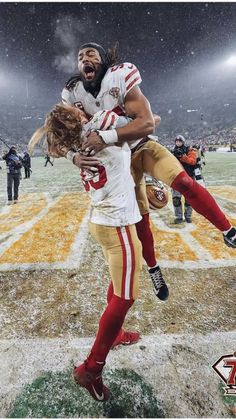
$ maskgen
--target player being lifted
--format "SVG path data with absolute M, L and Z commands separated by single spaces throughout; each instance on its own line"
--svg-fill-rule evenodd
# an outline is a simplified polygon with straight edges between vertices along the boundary
M 222 231 L 225 244 L 230 247 L 236 247 L 236 229 L 231 224 L 208 191 L 188 176 L 179 162 L 167 149 L 147 136 L 154 131 L 154 121 L 149 102 L 140 89 L 141 77 L 137 68 L 132 63 L 123 63 L 115 66 L 116 58 L 116 48 L 112 49 L 107 53 L 102 46 L 95 43 L 87 43 L 80 47 L 78 55 L 78 64 L 79 74 L 69 80 L 62 92 L 63 103 L 81 108 L 89 115 L 93 115 L 99 110 L 109 109 L 120 115 L 128 115 L 132 120 L 126 126 L 110 130 L 91 132 L 82 146 L 93 154 L 112 144 L 128 142 L 132 152 L 131 164 L 132 172 L 135 182 L 136 197 L 142 217 L 141 221 L 136 224 L 137 233 L 142 245 L 143 256 L 148 266 L 150 275 L 154 285 L 156 295 L 163 300 L 168 297 L 168 290 L 155 257 L 153 238 L 149 222 L 149 210 L 144 179 L 144 173 L 162 181 L 185 196 L 190 205 L 200 214 L 206 218 L 218 229 Z M 77 153 L 73 157 L 73 163 L 82 168 L 93 166 L 98 163 L 96 157 L 85 157 Z

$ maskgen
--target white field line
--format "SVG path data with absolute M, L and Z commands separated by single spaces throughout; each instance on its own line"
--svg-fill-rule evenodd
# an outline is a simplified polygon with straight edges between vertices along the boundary
M 210 253 L 204 248 L 200 244 L 191 234 L 191 231 L 193 231 L 197 228 L 192 224 L 188 224 L 184 226 L 181 230 L 177 228 L 171 228 L 166 225 L 157 213 L 151 213 L 151 217 L 155 226 L 160 229 L 167 232 L 174 232 L 180 234 L 183 240 L 195 253 L 199 259 L 198 261 L 189 261 L 179 262 L 181 261 L 160 260 L 161 267 L 166 268 L 192 269 L 212 268 L 232 266 L 236 266 L 236 258 L 228 259 L 227 260 L 221 259 L 214 259 Z M 223 238 L 222 237 L 222 246 L 226 246 L 223 242 Z
M 222 201 L 226 201 L 230 203 L 234 204 L 235 202 L 233 199 L 227 198 L 219 194 L 217 194 L 213 192 L 215 198 L 221 199 Z
M 167 232 L 178 233 L 188 246 L 195 252 L 197 256 L 201 261 L 210 262 L 214 261 L 214 260 L 211 255 L 207 250 L 202 248 L 196 239 L 190 234 L 192 230 L 193 231 L 197 229 L 196 228 L 194 224 L 186 224 L 181 230 L 177 228 L 171 228 L 166 225 L 163 221 L 158 214 L 155 213 L 150 215 L 156 227 Z
M 79 231 L 75 238 L 71 248 L 71 252 L 66 260 L 62 262 L 56 262 L 48 263 L 44 262 L 40 263 L 39 262 L 35 263 L 30 263 L 12 264 L 6 263 L 0 265 L 0 271 L 25 270 L 50 270 L 55 269 L 62 270 L 60 269 L 71 270 L 78 269 L 82 260 L 83 252 L 87 240 L 88 232 L 88 228 L 87 226 L 89 214 L 90 209 L 88 209 L 80 225 Z
M 212 185 L 217 185 L 221 183 L 226 185 L 228 186 L 233 183 L 236 183 L 236 181 L 233 177 L 232 179 L 228 179 L 214 180 L 206 180 L 206 187 L 208 187 Z
M 226 259 L 228 260 L 219 259 L 211 261 L 187 261 L 183 262 L 166 260 L 161 260 L 159 261 L 159 265 L 163 268 L 174 268 L 186 270 L 187 269 L 191 270 L 204 269 L 216 268 L 225 267 L 232 267 L 236 266 L 236 258 L 234 259 Z
M 0 247 L 0 256 L 15 243 L 25 232 L 29 230 L 41 219 L 45 216 L 51 207 L 52 207 L 58 202 L 61 197 L 61 196 L 54 200 L 52 200 L 50 194 L 48 193 L 44 193 L 45 196 L 47 201 L 47 206 L 40 211 L 34 218 L 22 224 L 7 232 L 0 235 L 0 240 L 2 240 L 10 235 L 9 239 L 6 240 Z
M 0 213 L 1 215 L 5 215 L 9 213 L 11 209 L 11 205 L 7 206 L 9 205 L 5 205 L 0 209 Z
M 72 245 L 70 254 L 65 262 L 65 268 L 68 269 L 78 269 L 80 265 L 83 254 L 83 251 L 87 241 L 88 233 L 88 220 L 90 212 L 90 208 L 89 208 L 86 213 L 80 225 L 79 231 L 75 238 L 75 239 Z
M 83 362 L 89 351 L 95 338 L 81 338 L 67 337 L 63 338 L 7 339 L 0 340 L 0 396 L 9 393 L 17 389 L 21 390 L 23 385 L 30 383 L 39 376 L 49 371 L 56 372 L 62 371 L 66 369 Z M 205 362 L 208 358 L 210 362 L 207 366 L 211 371 L 211 366 L 220 356 L 234 352 L 236 345 L 236 332 L 215 332 L 204 335 L 198 334 L 165 334 L 142 336 L 139 344 L 128 347 L 120 347 L 116 350 L 110 351 L 106 368 L 131 368 L 150 379 L 149 373 L 152 377 L 156 369 L 166 368 L 166 364 L 172 351 L 172 347 L 180 346 L 184 351 L 186 347 L 191 348 L 192 354 L 196 355 Z M 185 362 L 192 362 L 192 368 L 196 359 L 194 355 L 192 361 L 189 359 Z M 146 348 L 145 350 L 140 349 L 140 345 Z M 185 354 L 191 357 L 191 352 Z M 151 368 L 146 368 L 148 363 Z
M 226 202 L 226 203 L 230 203 L 235 204 L 235 201 L 231 199 L 227 198 L 217 194 L 213 193 L 215 198 Z M 236 217 L 236 213 L 234 212 L 230 212 L 232 211 L 227 210 L 227 216 L 230 217 L 234 218 Z
M 155 225 L 162 230 L 168 232 L 175 232 L 181 235 L 183 239 L 194 251 L 200 260 L 196 262 L 192 261 L 178 262 L 180 261 L 160 260 L 161 267 L 187 269 L 194 269 L 215 267 L 234 266 L 236 265 L 236 259 L 218 260 L 213 259 L 210 253 L 205 249 L 203 249 L 190 233 L 195 230 L 195 225 L 187 225 L 181 229 L 168 227 L 162 220 L 157 213 L 152 212 L 151 217 Z M 81 224 L 80 229 L 71 248 L 71 253 L 65 262 L 46 263 L 16 264 L 1 264 L 0 271 L 17 270 L 15 269 L 26 270 L 34 269 L 38 270 L 47 269 L 77 269 L 80 265 L 88 232 L 87 228 L 88 210 Z M 48 211 L 64 194 L 61 195 L 56 199 L 52 201 L 50 193 L 44 193 L 48 201 L 48 206 L 41 211 L 35 218 L 19 226 L 7 233 L 2 234 L 0 237 L 2 239 L 10 234 L 11 236 L 5 243 L 0 246 L 0 254 L 7 250 L 13 243 L 19 239 L 22 234 L 33 227 Z M 10 207 L 6 207 L 6 212 L 10 211 Z M 170 200 L 167 206 L 171 206 Z
M 88 231 L 87 225 L 89 210 L 88 210 L 81 224 L 80 229 L 72 245 L 70 253 L 66 261 L 62 262 L 47 263 L 43 262 L 44 263 L 16 264 L 1 264 L 0 269 L 2 271 L 23 270 L 44 270 L 59 269 L 73 270 L 79 268 L 82 259 L 84 247 L 87 241 Z M 184 240 L 196 253 L 200 260 L 198 261 L 186 261 L 182 262 L 178 261 L 160 260 L 161 267 L 166 268 L 191 269 L 202 269 L 232 266 L 236 266 L 236 258 L 224 260 L 222 259 L 213 259 L 211 255 L 204 249 L 200 247 L 199 243 L 191 236 L 190 232 L 196 228 L 192 225 L 187 225 L 181 230 L 184 230 L 182 236 Z M 168 232 L 175 232 L 180 233 L 180 230 L 176 228 L 168 228 L 157 214 L 152 213 L 151 216 L 155 225 L 161 229 Z M 146 265 L 145 261 L 143 265 Z
M 71 185 L 73 186 L 68 186 L 68 188 L 63 188 L 58 187 L 58 189 L 52 189 L 51 188 L 49 192 L 46 192 L 43 190 L 38 189 L 37 192 L 42 194 L 45 193 L 50 194 L 54 196 L 60 195 L 72 192 L 82 192 L 80 191 L 82 190 L 77 188 L 79 187 Z M 7 205 L 6 194 L 0 192 L 0 214 L 5 214 L 9 212 L 10 210 L 9 206 Z M 35 187 L 34 186 L 30 187 L 21 192 L 24 194 L 29 194 L 34 193 L 35 195 Z

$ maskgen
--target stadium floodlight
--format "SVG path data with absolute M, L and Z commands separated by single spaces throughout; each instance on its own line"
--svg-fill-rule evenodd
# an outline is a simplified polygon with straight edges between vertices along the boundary
M 232 66 L 236 66 L 236 55 L 233 55 L 229 57 L 226 61 L 227 66 L 234 67 Z

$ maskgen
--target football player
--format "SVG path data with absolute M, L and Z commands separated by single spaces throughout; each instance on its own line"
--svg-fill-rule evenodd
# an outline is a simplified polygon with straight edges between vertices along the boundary
M 85 190 L 91 194 L 91 208 L 89 220 L 89 232 L 101 246 L 105 257 L 108 263 L 112 281 L 109 286 L 107 297 L 107 306 L 100 319 L 98 331 L 90 353 L 84 363 L 74 369 L 74 379 L 81 386 L 86 388 L 94 399 L 98 401 L 106 401 L 110 395 L 109 389 L 103 384 L 102 372 L 109 350 L 116 344 L 117 338 L 119 343 L 126 343 L 125 339 L 131 339 L 133 344 L 140 338 L 139 333 L 134 333 L 129 337 L 122 329 L 122 325 L 129 309 L 133 304 L 138 295 L 139 285 L 139 275 L 142 268 L 142 251 L 141 244 L 138 238 L 135 225 L 141 218 L 135 195 L 133 178 L 130 171 L 131 155 L 129 145 L 125 142 L 117 146 L 113 145 L 105 148 L 97 154 L 99 161 L 97 168 L 89 166 L 89 170 L 81 169 L 81 177 Z M 30 150 L 41 137 L 46 134 L 49 154 L 56 157 L 66 156 L 73 160 L 75 153 L 74 143 L 79 143 L 78 147 L 80 147 L 84 133 L 92 129 L 101 128 L 106 130 L 115 128 L 120 118 L 114 112 L 106 111 L 99 112 L 86 124 L 85 116 L 81 110 L 63 105 L 56 105 L 48 115 L 44 125 L 33 135 L 29 144 Z M 68 143 L 72 144 L 74 140 L 73 147 L 68 147 Z
M 63 103 L 80 108 L 85 111 L 87 115 L 93 115 L 99 110 L 109 109 L 120 115 L 128 115 L 134 119 L 127 125 L 131 127 L 125 137 L 134 140 L 140 137 L 152 133 L 154 128 L 154 124 L 158 125 L 160 122 L 160 117 L 155 115 L 155 121 L 150 110 L 150 106 L 147 100 L 138 88 L 141 78 L 137 69 L 133 64 L 126 63 L 119 66 L 112 66 L 116 58 L 110 54 L 109 58 L 104 49 L 99 45 L 91 43 L 85 45 L 80 49 L 78 57 L 80 74 L 70 79 L 66 85 L 62 92 L 62 99 Z M 159 299 L 164 300 L 168 299 L 169 291 L 155 257 L 154 244 L 153 238 L 149 224 L 149 206 L 146 194 L 146 189 L 142 169 L 137 171 L 134 166 L 135 191 L 142 217 L 142 220 L 136 225 L 138 236 L 142 244 L 143 252 L 143 256 L 149 268 L 149 272 L 154 286 L 154 290 Z M 72 162 L 81 168 L 87 168 L 96 164 L 96 159 L 77 154 Z M 134 102 L 135 109 L 128 111 L 125 104 L 127 95 L 129 96 L 131 104 L 133 101 L 133 92 L 139 96 L 138 109 Z M 116 130 L 103 130 L 103 135 L 111 137 L 105 141 L 116 142 L 118 139 Z M 101 139 L 95 132 L 91 132 L 89 139 L 98 139 L 100 145 Z M 132 147 L 136 146 L 141 147 L 138 141 L 132 141 Z M 135 118 L 136 112 L 140 117 Z M 100 149 L 104 148 L 99 146 Z
M 126 126 L 110 130 L 99 130 L 91 132 L 84 143 L 83 148 L 88 149 L 94 154 L 112 144 L 128 142 L 132 152 L 131 167 L 135 183 L 136 197 L 142 217 L 141 221 L 136 224 L 138 236 L 142 244 L 143 256 L 149 268 L 149 272 L 153 282 L 158 297 L 163 300 L 168 298 L 168 290 L 159 267 L 156 261 L 153 238 L 149 222 L 149 209 L 144 179 L 144 173 L 162 181 L 185 196 L 190 205 L 199 213 L 206 218 L 223 233 L 224 242 L 230 247 L 236 247 L 236 229 L 231 224 L 208 191 L 188 176 L 180 163 L 166 148 L 148 137 L 154 130 L 154 119 L 147 99 L 140 90 L 141 76 L 135 65 L 127 62 L 115 66 L 116 57 L 112 50 L 108 54 L 102 46 L 95 43 L 87 43 L 80 47 L 78 55 L 78 64 L 79 74 L 68 81 L 62 92 L 63 103 L 83 109 L 89 115 L 93 115 L 99 110 L 109 109 L 119 115 L 127 115 L 132 119 Z M 78 152 L 74 159 L 74 163 L 80 168 L 94 166 L 94 157 L 83 157 Z M 90 164 L 88 159 L 92 159 Z

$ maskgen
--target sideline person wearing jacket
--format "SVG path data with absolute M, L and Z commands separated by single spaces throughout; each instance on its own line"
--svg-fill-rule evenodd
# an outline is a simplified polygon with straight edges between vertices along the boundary
M 18 155 L 16 146 L 13 145 L 9 150 L 2 158 L 6 161 L 7 173 L 7 189 L 8 201 L 8 205 L 11 205 L 12 203 L 16 204 L 18 202 L 19 188 L 21 176 L 21 172 L 22 164 L 20 156 Z
M 185 144 L 185 139 L 182 135 L 178 135 L 175 139 L 175 146 L 173 150 L 174 156 L 179 160 L 182 165 L 184 169 L 191 178 L 195 179 L 195 169 L 197 161 L 197 152 Z M 185 198 L 184 204 L 184 215 L 183 213 L 183 208 L 181 200 L 182 194 L 174 189 L 172 189 L 172 197 L 174 210 L 175 214 L 175 218 L 174 223 L 179 224 L 185 221 L 188 223 L 192 223 L 192 213 L 193 209 Z M 183 215 L 185 216 L 183 220 Z

